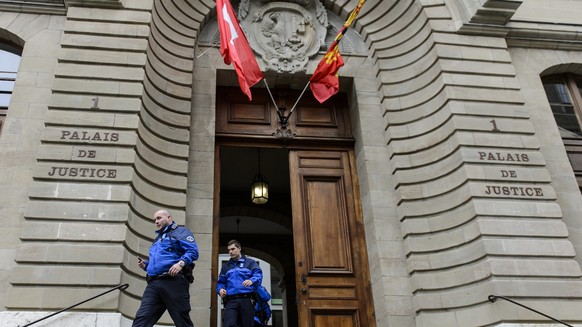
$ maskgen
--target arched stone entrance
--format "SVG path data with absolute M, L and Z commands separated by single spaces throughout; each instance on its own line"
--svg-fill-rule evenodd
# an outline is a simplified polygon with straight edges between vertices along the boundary
M 284 279 L 292 286 L 287 293 L 286 306 L 293 312 L 297 303 L 297 316 L 285 312 L 286 321 L 291 326 L 339 325 L 344 326 L 375 326 L 366 249 L 361 215 L 355 163 L 353 155 L 353 141 L 345 96 L 339 95 L 319 105 L 310 94 L 303 96 L 288 122 L 292 137 L 282 139 L 274 136 L 281 127 L 275 107 L 271 104 L 266 90 L 254 89 L 253 101 L 249 102 L 237 88 L 219 87 L 217 89 L 216 120 L 215 217 L 213 237 L 216 251 L 230 239 L 237 238 L 246 246 L 281 256 L 284 262 L 292 263 L 291 269 L 286 269 Z M 292 232 L 276 235 L 269 232 L 260 235 L 260 225 L 256 223 L 254 228 L 239 228 L 240 218 L 236 222 L 236 234 L 232 233 L 235 222 L 231 218 L 225 225 L 223 212 L 234 211 L 227 209 L 230 204 L 246 204 L 247 216 L 259 216 L 260 211 L 271 210 L 284 214 L 283 226 L 292 225 Z M 261 173 L 273 179 L 269 203 L 261 205 L 250 204 L 249 187 L 260 157 L 262 147 L 266 164 L 261 165 Z M 280 85 L 272 89 L 278 108 L 291 108 L 291 103 L 296 102 L 300 91 L 286 89 Z M 277 223 L 277 214 L 272 219 L 264 218 L 268 223 Z M 291 283 L 287 277 L 294 276 Z
M 374 192 L 393 192 L 389 185 L 375 185 L 376 190 L 370 193 L 368 179 L 379 173 L 372 170 L 369 176 L 365 166 L 376 162 L 380 165 L 388 160 L 387 155 L 379 152 L 376 147 L 381 151 L 385 151 L 385 145 L 377 141 L 382 139 L 380 109 L 372 62 L 364 56 L 359 55 L 356 50 L 365 52 L 366 46 L 348 37 L 345 44 L 349 50 L 343 55 L 350 63 L 342 72 L 341 91 L 349 104 L 346 112 L 352 119 L 351 125 L 356 143 L 351 145 L 356 151 L 354 153 L 357 160 L 353 163 L 354 173 L 364 180 L 364 192 L 362 199 L 366 204 L 362 209 L 372 220 L 374 207 L 369 203 Z M 218 122 L 215 118 L 218 98 L 228 96 L 216 91 L 221 87 L 232 86 L 238 89 L 237 79 L 231 67 L 224 65 L 219 53 L 214 24 L 211 18 L 200 32 L 194 57 L 192 126 L 197 129 L 191 138 L 191 158 L 200 158 L 190 164 L 189 178 L 193 185 L 202 182 L 206 185 L 209 181 L 208 173 L 211 166 L 211 159 L 216 157 L 217 153 L 212 146 L 216 144 L 214 128 Z M 290 74 L 286 73 L 264 72 L 272 89 L 285 87 L 297 93 L 305 86 L 308 76 L 303 73 Z M 204 203 L 204 225 L 208 226 L 208 212 L 211 206 L 210 200 L 217 199 L 216 193 L 209 199 L 209 189 L 202 193 L 194 189 L 188 199 L 189 203 Z M 374 225 L 369 223 L 366 227 L 366 233 L 371 233 L 370 242 L 367 247 L 374 255 L 378 255 Z M 200 219 L 199 209 L 192 205 L 188 205 L 192 213 L 187 215 Z M 329 19 L 334 22 L 334 26 L 341 26 L 342 20 L 334 16 Z M 308 66 L 307 71 L 312 70 L 319 60 L 317 56 Z M 212 237 L 213 249 L 220 249 L 218 239 Z M 217 271 L 211 271 L 211 278 L 215 280 Z M 212 206 L 216 215 L 217 203 L 213 202 Z M 253 87 L 253 99 L 258 96 Z M 375 203 L 376 207 L 381 203 L 385 199 Z M 386 305 L 384 301 L 380 301 L 381 307 Z M 404 263 L 400 262 L 401 267 L 404 271 Z M 384 207 L 391 207 L 387 201 Z M 382 294 L 382 289 L 374 293 Z M 362 128 L 366 130 L 364 138 Z M 278 143 L 274 139 L 268 142 Z M 369 158 L 360 161 L 364 156 Z M 375 274 L 381 273 L 376 269 Z M 371 304 L 370 311 L 374 308 Z M 210 293 L 214 293 L 211 287 Z M 368 298 L 373 299 L 371 294 Z

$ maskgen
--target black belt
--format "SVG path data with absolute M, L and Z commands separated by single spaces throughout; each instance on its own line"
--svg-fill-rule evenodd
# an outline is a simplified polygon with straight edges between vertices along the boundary
M 178 277 L 183 275 L 180 273 L 174 276 L 171 276 L 171 275 L 167 273 L 163 273 L 165 274 L 152 276 L 146 275 L 146 282 L 148 282 L 148 283 L 154 280 L 161 279 L 170 279 Z
M 224 302 L 234 299 L 246 298 L 251 299 L 253 298 L 253 293 L 239 293 L 241 294 L 228 295 L 224 297 Z

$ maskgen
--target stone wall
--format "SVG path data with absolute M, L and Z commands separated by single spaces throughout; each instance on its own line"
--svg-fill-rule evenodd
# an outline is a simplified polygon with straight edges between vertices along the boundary
M 498 323 L 513 316 L 540 318 L 516 311 L 506 303 L 491 304 L 487 300 L 488 295 L 493 294 L 525 298 L 526 303 L 562 314 L 562 318 L 574 319 L 575 298 L 580 296 L 580 266 L 574 259 L 575 254 L 562 214 L 536 131 L 532 123 L 506 42 L 497 30 L 471 35 L 458 34 L 460 20 L 451 9 L 451 1 L 383 1 L 375 6 L 371 5 L 358 21 L 359 28 L 378 64 L 387 143 L 398 196 L 397 200 L 408 272 L 411 280 L 416 326 L 466 326 Z M 475 31 L 482 19 L 472 19 L 464 30 Z M 388 22 L 376 20 L 379 16 L 394 18 Z M 565 305 L 561 299 L 572 300 Z
M 579 250 L 582 246 L 580 195 L 539 80 L 539 75 L 582 61 L 579 48 L 565 41 L 579 34 L 576 26 L 542 32 L 559 39 L 556 48 L 569 46 L 569 50 L 542 49 L 524 20 L 529 12 L 516 10 L 521 1 L 509 1 L 511 9 L 503 10 L 496 1 L 484 9 L 464 0 L 367 0 L 354 26 L 366 45 L 370 57 L 346 56 L 342 76 L 354 81 L 349 93 L 376 316 L 378 326 L 468 326 L 500 324 L 505 321 L 544 321 L 538 316 L 504 302 L 489 303 L 487 296 L 492 294 L 522 298 L 523 302 L 562 319 L 580 320 L 579 301 L 582 296 Z M 217 48 L 203 56 L 195 41 L 214 10 L 213 0 L 126 0 L 123 8 L 69 6 L 66 16 L 0 12 L 0 35 L 24 46 L 21 67 L 0 144 L 0 235 L 0 307 L 14 311 L 41 311 L 58 309 L 123 282 L 131 284 L 128 290 L 85 305 L 81 309 L 117 311 L 131 319 L 146 282 L 136 264 L 136 256 L 145 256 L 153 236 L 152 214 L 158 207 L 168 208 L 179 223 L 192 228 L 202 251 L 192 292 L 193 316 L 196 326 L 208 326 L 211 289 L 215 99 L 218 69 L 232 69 L 223 65 Z M 356 1 L 323 1 L 327 9 L 345 19 Z M 547 22 L 549 18 L 539 13 L 545 2 L 537 1 L 536 24 Z M 318 60 L 311 60 L 307 70 L 312 73 Z M 510 21 L 514 13 L 521 21 Z
M 0 139 L 0 216 L 2 220 L 0 250 L 0 308 L 6 308 L 9 296 L 10 277 L 12 271 L 17 265 L 15 261 L 20 243 L 21 228 L 24 224 L 23 216 L 28 199 L 28 194 L 32 185 L 37 153 L 40 147 L 40 141 L 44 127 L 44 118 L 54 82 L 54 74 L 57 64 L 57 56 L 60 49 L 60 40 L 65 21 L 65 17 L 45 15 L 1 12 L 0 18 L 1 37 L 20 45 L 27 43 L 22 55 L 18 76 L 11 99 L 10 108 Z

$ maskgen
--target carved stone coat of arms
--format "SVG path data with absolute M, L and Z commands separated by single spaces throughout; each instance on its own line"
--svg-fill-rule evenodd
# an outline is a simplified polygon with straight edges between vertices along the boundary
M 310 57 L 314 56 L 324 45 L 328 24 L 327 14 L 322 3 L 318 0 L 270 1 L 261 1 L 241 0 L 238 14 L 241 25 L 247 36 L 249 43 L 255 52 L 260 55 L 266 69 L 281 72 L 293 73 L 305 70 Z

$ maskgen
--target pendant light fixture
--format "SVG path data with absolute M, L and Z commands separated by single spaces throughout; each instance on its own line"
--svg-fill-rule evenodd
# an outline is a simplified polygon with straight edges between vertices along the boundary
M 268 194 L 268 183 L 264 177 L 261 173 L 260 166 L 261 162 L 260 157 L 260 148 L 257 148 L 258 156 L 258 173 L 253 179 L 251 190 L 251 199 L 253 203 L 258 204 L 263 204 L 267 203 L 269 195 Z

